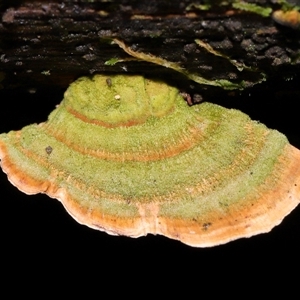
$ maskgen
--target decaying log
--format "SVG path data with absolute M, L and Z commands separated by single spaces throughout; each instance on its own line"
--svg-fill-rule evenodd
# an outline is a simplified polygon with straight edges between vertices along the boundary
M 299 74 L 300 58 L 300 33 L 297 29 L 297 23 L 290 27 L 288 22 L 283 26 L 272 18 L 273 11 L 282 9 L 282 5 L 274 1 L 243 1 L 229 1 L 227 5 L 220 1 L 201 1 L 202 5 L 194 1 L 113 1 L 89 0 L 75 1 L 8 1 L 1 5 L 0 42 L 0 68 L 3 88 L 20 87 L 29 88 L 36 85 L 61 86 L 66 87 L 71 81 L 79 76 L 102 72 L 125 73 L 139 73 L 172 79 L 188 89 L 197 87 L 197 83 L 190 84 L 191 78 L 174 70 L 148 62 L 134 59 L 116 44 L 112 39 L 118 39 L 135 52 L 154 55 L 170 62 L 174 62 L 186 72 L 213 82 L 225 80 L 233 84 L 230 88 L 239 89 L 252 86 L 263 81 L 267 78 L 290 78 Z M 208 85 L 205 93 L 214 93 L 221 88 Z

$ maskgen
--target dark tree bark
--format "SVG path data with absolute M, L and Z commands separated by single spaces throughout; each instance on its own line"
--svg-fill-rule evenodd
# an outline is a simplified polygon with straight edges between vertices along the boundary
M 196 2 L 187 0 L 183 1 L 103 1 L 99 0 L 39 1 L 8 1 L 1 6 L 2 16 L 0 26 L 0 68 L 3 88 L 19 87 L 30 88 L 36 85 L 66 86 L 78 76 L 92 74 L 98 72 L 129 73 L 140 73 L 172 79 L 182 86 L 182 89 L 197 89 L 197 83 L 189 84 L 190 78 L 175 71 L 146 61 L 127 60 L 131 57 L 117 45 L 111 43 L 114 38 L 121 40 L 134 51 L 147 53 L 178 64 L 187 72 L 195 74 L 213 82 L 217 80 L 228 80 L 239 88 L 251 87 L 265 78 L 290 78 L 299 72 L 300 35 L 297 29 L 280 25 L 273 20 L 271 11 L 281 8 L 275 1 L 245 1 L 261 11 L 254 13 L 247 8 L 235 7 L 232 0 L 225 6 L 222 1 L 212 1 L 213 5 L 209 5 L 210 1 L 201 1 L 209 4 L 200 6 Z M 219 87 L 202 86 L 203 94 L 215 94 Z M 198 45 L 196 39 L 209 45 L 219 56 Z M 121 61 L 113 65 L 106 64 L 113 59 Z M 236 68 L 233 61 L 244 68 Z

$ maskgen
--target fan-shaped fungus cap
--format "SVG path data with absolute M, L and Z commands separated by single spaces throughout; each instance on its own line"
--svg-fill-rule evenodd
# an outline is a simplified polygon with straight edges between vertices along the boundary
M 139 76 L 111 76 L 108 81 L 106 76 L 97 75 L 92 78 L 82 78 L 70 85 L 61 104 L 51 113 L 47 122 L 28 126 L 19 131 L 0 135 L 0 152 L 2 167 L 14 185 L 27 194 L 44 193 L 61 201 L 68 212 L 80 223 L 112 234 L 138 237 L 150 233 L 164 235 L 192 246 L 202 247 L 217 245 L 242 237 L 249 237 L 255 234 L 266 232 L 276 225 L 299 203 L 300 187 L 300 151 L 289 144 L 285 136 L 258 123 L 250 120 L 248 116 L 236 110 L 231 110 L 209 103 L 188 107 L 177 90 L 161 82 L 152 81 Z

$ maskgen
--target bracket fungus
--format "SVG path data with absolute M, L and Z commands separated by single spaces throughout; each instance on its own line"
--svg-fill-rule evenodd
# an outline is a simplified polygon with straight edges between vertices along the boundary
M 137 237 L 152 234 L 160 234 L 192 246 L 203 247 L 218 245 L 235 239 L 269 231 L 298 205 L 300 197 L 300 151 L 289 144 L 285 136 L 254 121 L 238 110 L 228 109 L 209 103 L 192 106 L 187 105 L 177 89 L 162 82 L 149 80 L 139 76 L 110 76 L 96 75 L 92 78 L 82 77 L 70 85 L 61 104 L 50 115 L 47 122 L 28 126 L 19 131 L 14 131 L 0 135 L 0 154 L 2 167 L 12 184 L 27 194 L 44 193 L 61 201 L 65 208 L 78 222 L 110 234 Z

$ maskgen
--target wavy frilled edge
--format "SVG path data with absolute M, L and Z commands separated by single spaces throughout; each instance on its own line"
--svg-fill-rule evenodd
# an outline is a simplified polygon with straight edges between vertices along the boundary
M 287 144 L 278 158 L 269 180 L 276 176 L 276 186 L 272 185 L 272 189 L 268 189 L 268 180 L 257 189 L 258 198 L 248 201 L 246 206 L 235 206 L 228 210 L 229 219 L 213 211 L 205 217 L 206 221 L 201 223 L 194 219 L 166 218 L 160 215 L 160 203 L 154 201 L 150 203 L 138 203 L 137 207 L 139 214 L 134 217 L 122 218 L 112 215 L 104 214 L 100 211 L 91 210 L 81 205 L 79 201 L 75 201 L 70 192 L 63 188 L 60 188 L 50 180 L 39 180 L 24 173 L 10 158 L 5 144 L 0 142 L 1 167 L 7 175 L 10 182 L 20 190 L 27 194 L 45 193 L 51 197 L 58 199 L 73 218 L 78 222 L 92 228 L 114 235 L 123 235 L 135 238 L 149 234 L 160 234 L 170 238 L 178 240 L 188 245 L 196 247 L 208 247 L 223 244 L 242 237 L 250 237 L 257 234 L 269 232 L 275 226 L 281 223 L 284 217 L 290 213 L 299 203 L 300 195 L 300 151 L 291 145 Z

